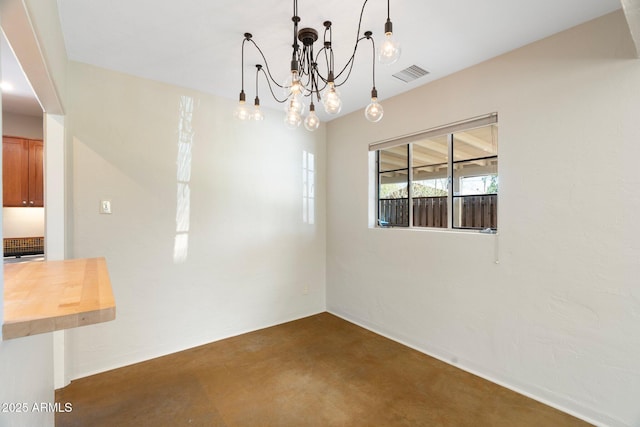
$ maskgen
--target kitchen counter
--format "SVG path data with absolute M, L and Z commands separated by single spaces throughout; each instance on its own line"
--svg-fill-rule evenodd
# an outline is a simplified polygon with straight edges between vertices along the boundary
M 115 319 L 115 304 L 105 258 L 90 258 L 59 261 L 51 261 L 4 264 L 4 322 L 2 328 L 4 340 L 109 321 Z

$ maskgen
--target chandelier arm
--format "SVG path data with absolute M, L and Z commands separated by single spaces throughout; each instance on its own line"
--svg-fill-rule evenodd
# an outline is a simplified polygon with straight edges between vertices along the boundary
M 366 4 L 367 4 L 368 0 L 365 0 L 361 9 L 361 12 L 359 17 L 358 28 L 356 36 L 356 48 L 358 43 L 361 39 L 360 36 L 360 32 L 361 28 L 362 20 Z M 354 49 L 354 56 L 355 54 L 355 47 Z
M 308 93 L 304 93 L 303 96 L 308 97 L 310 97 L 310 102 L 313 103 L 313 95 L 315 91 L 314 89 L 315 85 L 315 76 L 313 72 L 311 72 L 309 78 L 309 88 L 304 87 Z
M 320 57 L 320 56 L 326 49 L 327 48 L 323 47 L 317 53 L 315 58 L 314 59 L 316 66 L 316 73 L 319 78 L 324 82 L 326 83 L 328 80 L 328 75 L 326 78 L 321 75 L 320 72 L 317 67 L 318 61 Z M 326 51 L 325 53 L 325 60 L 327 60 L 328 61 L 326 55 Z M 328 66 L 328 62 L 327 63 Z
M 318 88 L 318 92 L 321 92 L 322 91 L 327 87 L 328 83 L 327 81 L 323 80 L 321 76 L 320 76 L 322 81 L 324 84 L 322 88 Z
M 264 54 L 260 48 L 257 44 L 253 39 L 249 39 L 253 44 L 259 52 L 264 62 L 266 70 L 267 70 L 266 75 L 268 75 L 269 79 L 276 85 L 281 88 L 284 88 L 284 86 L 278 83 L 272 76 L 268 62 Z
M 329 45 L 328 49 L 326 49 L 328 52 L 328 65 L 330 72 L 330 74 L 333 74 L 335 67 L 334 56 L 332 46 L 333 48 L 332 39 L 332 29 L 330 26 L 327 30 L 329 34 Z M 326 31 L 325 34 L 326 36 Z
M 352 55 L 351 57 L 345 65 L 345 67 L 338 74 L 335 79 L 337 80 L 347 69 L 348 68 L 347 76 L 345 78 L 340 84 L 336 84 L 336 86 L 340 86 L 344 84 L 348 79 L 351 73 L 353 67 L 355 56 Z
M 375 88 L 375 66 L 376 60 L 375 62 L 376 56 L 375 42 L 374 40 L 370 35 L 367 39 L 371 40 L 372 46 L 372 80 L 374 90 Z
M 325 47 L 324 49 L 323 47 L 325 63 L 327 68 L 328 74 L 326 78 L 323 78 L 323 82 L 324 80 L 326 84 L 333 70 L 330 67 L 330 54 L 329 49 Z
M 309 73 L 304 72 L 307 68 L 308 60 L 309 51 L 309 47 L 303 45 L 303 49 L 299 59 L 300 70 L 299 68 L 298 72 L 300 76 L 304 75 Z M 312 44 L 311 47 L 312 49 Z
M 303 48 L 303 52 L 301 56 L 300 65 L 298 72 L 300 84 L 304 91 L 310 91 L 309 86 L 311 82 L 313 75 L 314 71 L 312 67 L 312 45 L 309 51 L 309 47 L 305 45 Z M 307 95 L 303 93 L 303 96 L 309 96 Z M 304 78 L 308 79 L 303 82 Z
M 301 82 L 303 78 L 305 78 L 307 79 L 306 83 L 302 83 L 304 87 L 305 86 L 310 82 L 310 81 L 312 74 L 311 70 L 310 72 L 306 73 L 300 75 L 300 80 Z
M 320 100 L 319 92 L 323 91 L 327 86 L 328 82 L 328 78 L 323 77 L 319 72 L 316 66 L 315 73 L 313 73 L 313 85 L 317 88 L 313 91 L 316 92 L 318 96 L 318 100 Z M 318 85 L 319 82 L 323 82 L 323 86 L 320 88 Z
M 268 73 L 264 71 L 264 67 L 260 70 L 264 73 L 265 79 L 267 83 L 272 96 L 275 101 L 279 103 L 285 103 L 288 99 L 288 97 L 285 98 L 281 100 L 275 94 L 272 87 L 271 82 L 272 78 L 266 74 Z
M 247 40 L 246 35 L 242 42 L 241 53 L 241 92 L 244 92 L 244 49 L 245 43 Z
M 313 64 L 314 52 L 313 45 L 314 44 L 310 45 L 307 51 L 307 55 L 305 55 L 305 63 L 308 65 L 310 74 L 314 73 L 313 72 Z
M 330 67 L 331 73 L 333 76 L 335 68 L 335 64 L 334 53 L 332 48 L 330 48 L 329 51 Z M 334 77 L 335 79 L 335 76 Z
M 316 71 L 315 75 L 313 79 L 312 88 L 315 87 L 315 92 L 316 98 L 319 103 L 321 102 L 320 91 L 325 89 L 326 85 L 326 82 L 322 89 L 319 88 L 317 79 L 315 77 L 320 77 L 321 79 L 321 77 Z M 314 91 L 312 91 L 311 96 L 311 102 L 313 102 L 313 97 Z
M 326 78 L 319 76 L 326 84 L 330 81 L 334 81 L 334 58 L 332 46 L 332 35 L 331 24 L 328 20 L 325 24 L 325 29 L 323 37 L 324 42 L 323 47 L 318 54 L 319 58 L 320 53 L 324 51 L 324 60 L 326 68 L 328 73 Z M 317 64 L 317 57 L 316 62 Z
M 318 53 L 316 57 L 316 66 L 315 71 L 316 69 L 315 75 L 317 78 L 315 82 L 316 84 L 316 88 L 320 91 L 324 90 L 326 87 L 328 83 L 328 76 L 326 77 L 322 76 L 317 68 L 317 60 L 320 55 L 325 48 L 322 48 Z M 318 83 L 318 79 L 324 83 L 323 87 L 321 88 L 320 89 L 317 85 Z
M 293 0 L 293 14 L 292 18 L 293 26 L 293 36 L 291 64 L 291 70 L 299 71 L 300 67 L 301 57 L 303 53 L 300 48 L 298 42 L 298 24 L 301 20 L 298 14 L 298 5 L 297 0 Z
M 356 41 L 353 52 L 352 56 L 339 73 L 336 77 L 336 80 L 346 70 L 350 63 L 352 69 L 353 65 L 353 61 L 357 50 L 358 44 L 362 39 L 364 37 L 360 37 L 360 33 L 363 16 L 365 8 L 367 4 L 368 0 L 365 0 L 362 6 L 360 14 L 358 23 L 358 27 L 356 37 Z M 341 83 L 344 84 L 348 78 L 352 70 L 350 69 L 346 79 Z
M 313 94 L 318 92 L 317 75 L 317 71 L 313 70 L 309 73 L 307 84 L 303 85 L 305 91 L 303 94 L 304 97 L 311 97 L 312 103 L 313 101 Z
M 305 97 L 310 97 L 311 99 L 310 100 L 312 104 L 313 102 L 313 95 L 314 91 L 315 77 L 312 69 L 312 71 L 309 77 L 309 88 L 304 88 L 308 91 L 308 95 L 307 93 L 303 94 Z
M 292 60 L 296 60 L 298 55 L 299 47 L 297 38 L 298 34 L 298 23 L 300 19 L 297 12 L 297 0 L 294 0 L 294 7 L 292 20 L 294 24 L 293 25 L 293 41 L 292 46 L 293 50 L 292 55 Z
M 336 80 L 344 73 L 347 68 L 349 68 L 347 75 L 344 80 L 340 83 L 339 84 L 335 83 L 337 87 L 341 86 L 346 83 L 346 82 L 350 76 L 351 73 L 355 62 L 355 56 L 359 42 L 368 37 L 362 37 L 356 41 L 356 46 L 352 55 L 345 66 L 336 77 Z M 375 59 L 375 54 L 374 57 Z
M 256 99 L 259 95 L 259 91 L 258 80 L 259 73 L 262 67 L 260 64 L 256 65 L 256 74 L 255 79 L 256 95 Z
M 306 91 L 311 93 L 312 92 L 314 77 L 314 73 L 310 73 L 306 75 L 307 79 L 307 81 L 306 82 L 301 84 L 302 88 Z M 303 94 L 303 96 L 310 96 L 307 94 Z

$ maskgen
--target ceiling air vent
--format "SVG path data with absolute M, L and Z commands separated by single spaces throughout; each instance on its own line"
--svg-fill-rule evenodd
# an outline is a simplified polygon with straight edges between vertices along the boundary
M 397 73 L 393 74 L 393 77 L 397 78 L 407 83 L 411 82 L 430 73 L 417 65 L 413 65 Z

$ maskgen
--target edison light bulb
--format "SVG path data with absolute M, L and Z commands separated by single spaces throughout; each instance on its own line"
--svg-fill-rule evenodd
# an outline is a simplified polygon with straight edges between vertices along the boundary
M 371 97 L 371 103 L 366 107 L 365 112 L 365 116 L 367 120 L 374 123 L 380 121 L 384 113 L 381 104 L 378 103 L 376 97 Z
M 313 104 L 310 107 L 310 111 L 306 118 L 305 117 L 304 124 L 305 128 L 309 131 L 314 131 L 319 128 L 320 122 L 320 121 L 315 111 Z
M 339 93 L 335 87 L 335 83 L 330 81 L 328 91 L 325 95 L 323 103 L 325 111 L 329 114 L 337 114 L 341 111 L 342 103 L 340 98 Z
M 378 51 L 378 58 L 379 62 L 383 64 L 388 65 L 395 63 L 400 57 L 401 49 L 399 43 L 394 39 L 392 31 L 385 33 L 385 39 Z
M 251 118 L 256 121 L 259 121 L 264 120 L 264 115 L 261 110 L 259 105 L 255 105 Z
M 302 88 L 301 83 L 299 79 L 298 73 L 294 71 L 295 72 L 292 72 L 291 80 L 292 80 L 290 88 L 291 93 L 295 95 L 299 94 L 302 92 Z
M 282 86 L 283 88 L 283 96 L 289 96 L 290 94 L 295 95 L 302 93 L 302 84 L 300 80 L 298 72 L 294 70 L 292 70 L 290 75 L 287 77 Z
M 252 110 L 250 119 L 257 121 L 265 120 L 264 119 L 264 115 L 261 110 L 260 107 L 260 103 L 259 98 L 257 95 L 255 98 L 253 112 Z
M 294 129 L 298 127 L 302 121 L 301 115 L 297 112 L 293 110 L 289 110 L 286 114 L 284 120 L 286 127 L 290 129 Z
M 251 118 L 251 113 L 247 107 L 246 102 L 242 100 L 240 100 L 234 112 L 234 116 L 238 119 L 243 121 L 247 120 Z
M 297 112 L 297 113 L 301 115 L 303 113 L 304 109 L 304 104 L 301 100 L 299 96 L 295 95 L 293 95 L 288 102 L 284 104 L 285 106 L 285 112 L 287 112 L 293 110 Z

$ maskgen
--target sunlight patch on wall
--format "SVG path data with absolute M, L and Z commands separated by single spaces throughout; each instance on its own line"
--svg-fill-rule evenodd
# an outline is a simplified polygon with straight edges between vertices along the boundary
M 180 100 L 179 111 L 180 116 L 178 126 L 177 175 L 176 221 L 176 234 L 174 244 L 174 252 L 173 257 L 174 263 L 182 263 L 186 261 L 188 256 L 188 243 L 190 224 L 190 189 L 192 150 L 194 133 L 192 123 L 194 108 L 194 100 L 192 97 L 182 96 Z
M 310 152 L 304 151 L 302 153 L 302 178 L 303 186 L 302 209 L 303 223 L 310 224 L 314 224 L 315 220 L 315 169 L 314 165 L 315 161 L 314 154 Z

